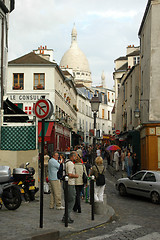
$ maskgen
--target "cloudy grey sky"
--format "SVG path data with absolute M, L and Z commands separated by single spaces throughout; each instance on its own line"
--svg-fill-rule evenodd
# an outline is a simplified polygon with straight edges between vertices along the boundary
M 113 80 L 112 75 L 114 68 L 114 60 L 117 58 L 126 54 L 126 47 L 129 45 L 139 46 L 138 32 L 143 16 L 145 9 L 148 0 L 44 0 L 15 0 L 16 4 L 15 9 L 10 15 L 9 26 L 9 61 L 30 52 L 34 49 L 37 49 L 40 45 L 45 46 L 54 50 L 54 58 L 58 64 L 66 50 L 70 47 L 71 39 L 71 30 L 75 22 L 78 35 L 78 45 L 85 54 L 88 59 L 92 75 L 93 84 L 100 84 L 102 71 L 104 70 L 106 78 L 106 83 L 109 88 L 112 88 L 114 83 Z

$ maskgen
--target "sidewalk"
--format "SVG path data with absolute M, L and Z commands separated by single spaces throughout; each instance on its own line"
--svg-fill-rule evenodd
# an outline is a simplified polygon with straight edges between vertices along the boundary
M 81 201 L 82 205 L 82 213 L 72 213 L 72 217 L 74 220 L 74 224 L 68 224 L 68 227 L 65 227 L 61 220 L 64 212 L 64 210 L 49 209 L 49 205 L 50 195 L 44 195 L 44 204 L 43 225 L 43 229 L 39 229 L 40 209 L 40 205 L 39 198 L 33 202 L 27 203 L 23 202 L 19 209 L 12 211 L 7 210 L 4 205 L 0 211 L 0 218 L 1 222 L 0 237 L 1 240 L 44 240 L 59 239 L 60 236 L 63 240 L 64 235 L 94 227 L 101 224 L 105 223 L 111 220 L 114 214 L 113 208 L 107 205 L 107 211 L 106 215 L 95 215 L 95 220 L 91 220 L 91 206 L 89 203 L 85 203 L 85 199 Z

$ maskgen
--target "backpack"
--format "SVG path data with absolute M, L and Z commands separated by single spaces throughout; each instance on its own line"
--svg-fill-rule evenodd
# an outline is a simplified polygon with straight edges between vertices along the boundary
M 104 171 L 104 168 L 102 172 L 102 173 L 100 173 L 98 168 L 96 164 L 95 166 L 97 169 L 98 173 L 98 177 L 96 179 L 96 184 L 97 186 L 101 186 L 105 185 L 105 178 L 104 173 L 103 175 Z
M 63 163 L 61 163 L 57 172 L 57 177 L 58 179 L 63 180 L 63 170 L 64 166 L 63 168 Z
M 65 166 L 67 162 L 71 161 L 72 160 L 68 160 L 63 163 L 61 163 L 57 172 L 57 178 L 64 181 L 65 180 L 66 172 L 66 166 Z
M 88 177 L 87 176 L 84 169 L 84 164 L 83 166 L 83 175 L 82 176 L 84 185 L 85 184 L 87 184 Z

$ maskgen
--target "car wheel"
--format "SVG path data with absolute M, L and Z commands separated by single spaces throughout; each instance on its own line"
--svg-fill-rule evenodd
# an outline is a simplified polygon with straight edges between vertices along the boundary
M 151 199 L 152 203 L 157 204 L 160 202 L 160 197 L 158 193 L 156 192 L 152 192 L 151 195 Z
M 126 186 L 125 188 L 124 184 L 120 184 L 119 187 L 119 192 L 120 196 L 126 196 L 127 192 L 126 191 Z

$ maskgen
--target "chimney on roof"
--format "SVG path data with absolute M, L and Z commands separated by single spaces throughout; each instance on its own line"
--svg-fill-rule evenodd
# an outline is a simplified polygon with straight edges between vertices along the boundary
M 47 49 L 47 46 L 45 44 L 45 49 Z
M 42 45 L 41 44 L 40 49 L 42 49 Z

